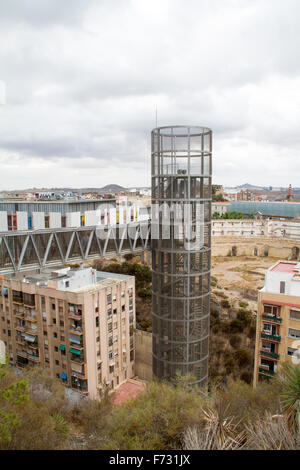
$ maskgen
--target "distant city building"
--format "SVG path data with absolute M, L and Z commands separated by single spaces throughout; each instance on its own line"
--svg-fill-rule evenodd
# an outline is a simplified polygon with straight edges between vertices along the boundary
M 261 213 L 263 217 L 268 218 L 273 218 L 290 219 L 295 218 L 300 215 L 300 203 L 293 202 L 289 203 L 285 202 L 278 202 L 258 201 L 252 202 L 240 201 L 236 201 L 231 203 L 228 208 L 229 213 L 235 211 L 247 215 L 252 215 L 257 213 Z
M 257 196 L 252 192 L 248 189 L 243 190 L 243 188 L 241 191 L 237 193 L 237 201 L 254 201 L 258 199 L 258 196 Z
M 52 376 L 61 379 L 65 385 L 92 398 L 96 398 L 107 388 L 112 391 L 125 381 L 134 376 L 134 340 L 133 333 L 135 326 L 135 288 L 134 277 L 97 271 L 89 268 L 32 271 L 2 276 L 0 280 L 0 339 L 5 342 L 10 364 L 20 368 L 30 365 L 37 365 L 49 369 Z
M 293 186 L 289 185 L 288 194 L 286 198 L 286 199 L 288 202 L 292 202 L 294 200 L 292 187 Z
M 225 201 L 223 202 L 212 202 L 212 214 L 217 213 L 219 213 L 220 216 L 224 214 L 228 211 L 228 207 L 230 203 L 229 201 Z
M 265 285 L 258 293 L 258 303 L 255 356 L 254 377 L 254 386 L 260 380 L 268 380 L 276 375 L 281 364 L 286 361 L 291 361 L 294 354 L 299 352 L 300 342 L 300 262 L 279 261 L 267 270 L 265 281 Z M 297 359 L 300 360 L 300 354 Z
M 0 232 L 23 230 L 21 231 L 34 230 L 40 230 L 49 228 L 80 227 L 84 226 L 113 225 L 117 223 L 125 224 L 139 220 L 139 206 L 129 203 L 130 207 L 116 207 L 115 199 L 103 200 L 88 200 L 68 201 L 51 201 L 27 202 L 23 201 L 16 203 L 17 202 L 0 201 Z
M 223 191 L 224 196 L 227 200 L 232 202 L 237 201 L 238 190 L 235 188 L 224 188 Z

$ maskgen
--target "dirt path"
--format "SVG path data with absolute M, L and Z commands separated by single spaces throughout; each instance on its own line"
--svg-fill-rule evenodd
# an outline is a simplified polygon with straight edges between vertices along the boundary
M 248 302 L 250 308 L 255 312 L 257 308 L 256 293 L 264 284 L 265 272 L 270 266 L 276 262 L 276 259 L 267 257 L 263 258 L 253 257 L 212 257 L 212 275 L 218 280 L 218 285 L 226 295 L 231 304 L 237 307 L 240 301 L 244 301 Z

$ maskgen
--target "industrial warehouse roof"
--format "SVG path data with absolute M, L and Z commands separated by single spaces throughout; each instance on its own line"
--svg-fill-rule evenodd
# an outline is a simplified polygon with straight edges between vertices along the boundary
M 284 217 L 295 218 L 298 214 L 300 217 L 300 203 L 282 202 L 254 202 L 239 201 L 233 202 L 228 206 L 228 211 L 232 212 L 236 211 L 245 214 L 254 214 L 258 212 L 265 216 L 276 217 Z
M 57 212 L 61 213 L 70 212 L 82 211 L 95 210 L 101 205 L 116 205 L 116 199 L 100 199 L 94 200 L 88 199 L 86 200 L 65 200 L 31 201 L 0 201 L 0 211 L 15 212 L 19 211 L 34 212 Z

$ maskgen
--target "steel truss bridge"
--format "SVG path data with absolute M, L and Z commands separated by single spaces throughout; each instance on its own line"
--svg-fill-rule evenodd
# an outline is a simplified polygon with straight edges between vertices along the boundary
M 142 252 L 150 249 L 150 236 L 151 225 L 150 220 L 128 224 L 111 226 L 46 229 L 34 231 L 18 231 L 0 232 L 0 274 L 50 266 L 106 257 L 112 257 L 121 254 Z

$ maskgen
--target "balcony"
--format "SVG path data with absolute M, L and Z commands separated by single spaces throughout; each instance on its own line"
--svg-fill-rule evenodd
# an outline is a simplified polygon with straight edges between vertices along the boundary
M 37 336 L 38 334 L 38 329 L 36 328 L 32 328 L 26 327 L 26 333 L 33 336 Z
M 281 341 L 281 336 L 274 335 L 268 334 L 262 332 L 261 334 L 261 338 L 265 339 L 272 340 L 279 342 Z
M 15 326 L 15 329 L 19 331 L 23 331 L 22 332 L 26 330 L 25 326 L 24 326 L 19 325 Z
M 82 320 L 82 313 L 77 312 L 73 312 L 69 311 L 68 316 L 68 318 L 77 320 L 78 321 Z
M 18 350 L 16 352 L 17 356 L 20 356 L 26 358 L 28 357 L 28 353 L 26 351 Z
M 25 314 L 21 312 L 15 312 L 15 317 L 20 319 L 24 319 L 24 316 Z
M 84 364 L 84 358 L 81 354 L 81 356 L 72 356 L 70 360 L 72 361 L 70 362 L 73 362 L 77 364 Z
M 262 317 L 264 319 L 272 321 L 279 323 L 283 322 L 282 321 L 282 318 L 266 314 L 263 314 Z
M 79 336 L 83 334 L 81 327 L 80 329 L 76 329 L 72 328 L 70 330 L 70 334 L 74 334 Z
M 280 355 L 276 353 L 268 351 L 260 350 L 260 354 L 270 357 L 277 359 L 281 358 L 280 357 Z
M 75 371 L 71 369 L 71 375 L 76 377 L 86 379 L 86 377 L 85 373 L 81 373 L 77 371 Z
M 259 367 L 259 373 L 260 373 L 273 376 L 277 373 L 276 372 L 268 369 L 262 368 L 264 367 Z
M 35 361 L 33 362 L 38 362 L 39 360 L 39 356 L 30 354 L 27 354 L 27 358 L 30 360 Z
M 73 345 L 72 345 L 69 350 L 69 351 L 71 354 L 71 361 L 77 362 L 79 363 L 83 363 L 84 361 L 83 350 L 79 350 L 74 348 Z
M 26 316 L 25 320 L 26 318 L 26 321 L 32 322 L 35 322 L 36 324 L 37 320 L 37 317 L 30 316 Z

